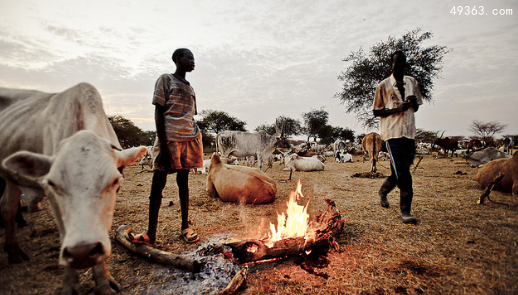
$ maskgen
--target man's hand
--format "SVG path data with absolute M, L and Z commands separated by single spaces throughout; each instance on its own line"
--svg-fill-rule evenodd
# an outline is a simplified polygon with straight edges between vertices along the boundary
M 160 149 L 159 157 L 158 162 L 160 165 L 162 167 L 166 169 L 170 169 L 171 164 L 170 163 L 170 154 L 167 145 L 165 146 L 161 146 Z

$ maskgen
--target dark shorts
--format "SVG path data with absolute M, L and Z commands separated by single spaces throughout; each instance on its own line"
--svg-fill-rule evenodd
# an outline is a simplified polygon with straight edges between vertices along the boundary
M 395 139 L 390 139 L 385 142 L 385 146 L 390 156 L 392 174 L 389 178 L 390 182 L 397 185 L 400 190 L 408 192 L 412 192 L 412 177 L 410 171 L 410 167 L 413 163 L 415 155 L 415 140 L 406 138 L 397 138 Z
M 203 168 L 203 147 L 201 133 L 197 137 L 190 141 L 182 142 L 178 142 L 172 141 L 168 142 L 168 147 L 171 157 L 170 161 L 171 165 L 168 170 L 158 164 L 158 157 L 160 153 L 160 144 L 158 138 L 155 141 L 153 148 L 153 170 L 162 170 L 160 171 L 171 170 Z

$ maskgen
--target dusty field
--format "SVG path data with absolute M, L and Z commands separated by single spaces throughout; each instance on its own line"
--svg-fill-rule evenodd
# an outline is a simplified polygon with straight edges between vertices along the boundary
M 276 163 L 266 173 L 277 181 L 278 198 L 273 204 L 257 206 L 240 206 L 209 197 L 205 192 L 206 175 L 190 175 L 191 208 L 190 215 L 192 226 L 201 238 L 200 244 L 188 245 L 179 239 L 180 217 L 175 175 L 170 175 L 160 214 L 157 248 L 177 253 L 195 250 L 201 244 L 223 234 L 249 238 L 275 220 L 277 212 L 285 211 L 285 202 L 300 177 L 303 187 L 303 194 L 313 196 L 308 212 L 313 215 L 327 208 L 323 198 L 334 199 L 346 222 L 344 231 L 339 240 L 340 250 L 306 257 L 297 257 L 251 267 L 249 276 L 241 294 L 518 294 L 518 201 L 509 194 L 493 192 L 490 198 L 508 205 L 487 202 L 483 205 L 475 204 L 481 192 L 474 179 L 477 169 L 469 168 L 462 159 L 448 159 L 425 156 L 414 174 L 414 187 L 415 193 L 412 212 L 419 221 L 418 225 L 403 225 L 398 216 L 399 194 L 397 189 L 389 195 L 390 209 L 380 208 L 377 192 L 383 180 L 350 177 L 355 173 L 369 171 L 369 163 L 358 162 L 339 164 L 332 159 L 328 160 L 325 171 L 305 173 L 295 172 L 291 181 L 286 181 L 289 175 Z M 33 225 L 19 230 L 18 234 L 31 260 L 17 265 L 8 265 L 6 253 L 0 253 L 0 294 L 53 294 L 60 287 L 63 270 L 57 263 L 59 244 L 58 232 L 45 201 L 43 211 L 25 216 Z M 113 240 L 113 254 L 107 263 L 112 275 L 124 288 L 121 294 L 177 294 L 167 277 L 167 268 L 137 257 Z M 117 200 L 112 233 L 122 224 L 130 224 L 138 231 L 144 231 L 147 225 L 148 196 L 152 173 L 137 173 L 141 168 L 135 164 L 124 171 L 126 179 Z M 81 277 L 85 291 L 93 286 L 90 271 L 85 271 Z M 389 174 L 388 162 L 382 162 L 379 171 L 385 175 Z M 183 288 L 188 289 L 188 281 L 174 281 Z M 4 243 L 4 231 L 0 230 L 0 242 Z

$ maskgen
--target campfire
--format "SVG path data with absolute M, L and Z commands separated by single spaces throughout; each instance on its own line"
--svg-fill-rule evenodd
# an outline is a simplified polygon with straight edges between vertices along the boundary
M 330 246 L 338 247 L 334 237 L 340 234 L 343 228 L 343 220 L 341 220 L 340 213 L 336 208 L 335 204 L 332 200 L 324 199 L 328 206 L 327 211 L 316 217 L 316 222 L 310 222 L 310 217 L 307 210 L 311 198 L 309 198 L 305 205 L 299 205 L 298 201 L 303 200 L 302 187 L 300 179 L 296 185 L 296 190 L 291 192 L 287 205 L 287 211 L 277 215 L 277 226 L 270 223 L 270 231 L 267 238 L 256 240 L 254 239 L 229 243 L 227 245 L 231 247 L 234 257 L 241 263 L 261 261 L 279 258 L 311 252 L 314 249 Z
M 311 198 L 307 198 L 305 205 L 298 205 L 305 198 L 302 193 L 302 186 L 299 179 L 295 190 L 290 193 L 286 211 L 277 215 L 277 225 L 270 224 L 270 231 L 264 239 L 256 240 L 234 241 L 217 245 L 209 241 L 198 249 L 195 256 L 189 255 L 179 255 L 159 250 L 144 244 L 131 244 L 129 236 L 133 231 L 132 226 L 123 225 L 117 230 L 116 239 L 123 245 L 134 252 L 161 264 L 175 267 L 192 273 L 201 280 L 199 288 L 204 288 L 204 281 L 215 281 L 214 276 L 219 277 L 222 272 L 232 276 L 225 289 L 217 294 L 233 294 L 241 285 L 246 278 L 248 269 L 246 264 L 276 260 L 286 257 L 308 253 L 316 249 L 322 249 L 326 247 L 333 247 L 337 249 L 338 245 L 334 238 L 340 234 L 343 228 L 343 221 L 340 217 L 340 213 L 332 200 L 324 199 L 328 206 L 326 211 L 310 221 L 310 217 L 307 211 Z M 197 294 L 200 289 L 196 289 L 192 294 Z M 238 266 L 234 261 L 246 265 Z M 181 281 L 190 280 L 185 276 Z M 193 287 L 192 280 L 189 284 L 189 288 Z M 223 280 L 219 284 L 226 280 L 226 275 Z
M 309 198 L 305 206 L 299 205 L 298 201 L 303 199 L 304 197 L 302 193 L 302 186 L 299 178 L 295 191 L 292 191 L 288 200 L 286 214 L 284 213 L 278 214 L 277 219 L 277 228 L 274 224 L 270 223 L 270 232 L 267 239 L 264 240 L 264 244 L 269 247 L 273 247 L 276 241 L 280 241 L 284 239 L 302 237 L 307 240 L 315 237 L 315 231 L 309 231 L 309 215 L 307 212 L 307 208 L 311 199 Z

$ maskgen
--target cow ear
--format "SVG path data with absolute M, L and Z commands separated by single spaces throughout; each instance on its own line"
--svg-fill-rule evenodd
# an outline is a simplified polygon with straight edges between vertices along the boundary
M 119 156 L 118 163 L 118 168 L 123 168 L 132 164 L 138 160 L 140 158 L 146 153 L 147 149 L 145 146 L 140 146 L 138 147 L 129 148 L 118 152 Z
M 20 151 L 10 156 L 3 161 L 3 165 L 9 170 L 16 174 L 19 174 L 28 178 L 34 179 L 46 175 L 49 171 L 52 164 L 52 158 L 48 156 L 40 154 L 30 152 L 26 151 Z

